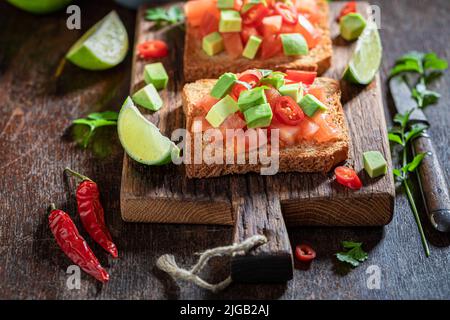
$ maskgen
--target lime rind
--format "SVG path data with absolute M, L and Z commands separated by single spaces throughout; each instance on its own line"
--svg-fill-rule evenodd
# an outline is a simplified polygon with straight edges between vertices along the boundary
M 111 12 L 89 29 L 70 49 L 66 56 L 67 59 L 79 67 L 90 70 L 104 70 L 116 66 L 124 60 L 128 50 L 128 35 L 125 27 L 115 11 Z
M 73 0 L 8 0 L 9 3 L 25 11 L 36 14 L 44 14 L 53 12 L 61 9 L 69 4 Z
M 179 156 L 180 150 L 170 139 L 161 134 L 160 130 L 152 123 L 143 116 L 135 105 L 129 96 L 124 103 L 120 111 L 117 124 L 119 139 L 125 151 L 131 158 L 140 163 L 148 165 L 161 165 L 169 163 L 174 159 Z
M 367 25 L 357 41 L 354 53 L 344 73 L 343 78 L 351 82 L 358 84 L 367 85 L 372 81 L 380 66 L 382 55 L 382 45 L 376 24 L 372 22 L 368 22 Z

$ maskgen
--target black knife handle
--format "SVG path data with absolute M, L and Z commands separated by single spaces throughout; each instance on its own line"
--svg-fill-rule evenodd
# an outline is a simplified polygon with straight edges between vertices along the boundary
M 429 153 L 423 160 L 418 169 L 418 175 L 422 193 L 426 206 L 429 219 L 435 229 L 444 232 L 450 232 L 450 197 L 445 175 L 439 163 L 435 149 L 429 135 L 425 132 L 413 141 L 413 148 L 414 154 L 425 153 Z

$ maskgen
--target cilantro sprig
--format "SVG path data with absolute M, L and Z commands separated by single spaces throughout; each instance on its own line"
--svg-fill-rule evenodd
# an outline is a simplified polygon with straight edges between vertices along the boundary
M 172 25 L 184 21 L 184 12 L 179 6 L 173 5 L 169 9 L 165 9 L 160 7 L 151 8 L 146 11 L 145 19 L 150 21 L 154 21 L 156 23 L 156 27 L 160 27 L 168 25 Z
M 80 118 L 72 121 L 73 124 L 78 125 L 86 125 L 89 129 L 88 133 L 84 135 L 81 141 L 81 146 L 86 149 L 88 145 L 96 130 L 101 127 L 110 126 L 117 126 L 118 113 L 113 111 L 106 111 L 104 112 L 98 112 L 89 114 L 84 118 Z
M 342 244 L 344 251 L 336 253 L 336 258 L 340 261 L 348 264 L 353 267 L 357 267 L 363 262 L 368 259 L 368 253 L 363 250 L 361 242 L 343 241 Z
M 440 94 L 427 88 L 427 85 L 441 76 L 442 72 L 448 68 L 448 62 L 445 60 L 440 58 L 433 52 L 427 53 L 423 53 L 415 51 L 411 51 L 397 59 L 395 64 L 390 73 L 390 77 L 397 75 L 407 73 L 413 73 L 418 75 L 418 80 L 412 88 L 412 96 L 416 101 L 419 108 L 423 108 L 429 105 L 436 103 L 440 97 Z

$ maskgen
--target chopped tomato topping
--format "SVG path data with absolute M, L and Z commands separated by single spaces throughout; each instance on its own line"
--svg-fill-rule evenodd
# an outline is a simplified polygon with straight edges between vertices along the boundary
M 215 104 L 220 100 L 208 95 L 206 96 L 205 96 L 196 103 L 196 105 L 197 107 L 203 109 L 207 114 L 214 104 Z
M 247 43 L 250 36 L 257 36 L 259 35 L 258 30 L 254 27 L 247 26 L 243 26 L 241 33 L 241 37 L 244 45 Z
M 278 129 L 279 131 L 279 136 L 280 144 L 281 146 L 288 145 L 286 146 L 295 145 L 297 141 L 296 139 L 298 135 L 300 130 L 300 126 L 292 126 L 284 124 L 280 122 L 275 118 L 273 118 L 272 122 L 269 128 L 269 132 L 272 136 L 272 133 L 274 129 Z
M 264 36 L 265 37 L 266 37 L 278 34 L 280 32 L 282 24 L 282 17 L 279 15 L 275 15 L 273 16 L 269 16 L 265 17 L 262 21 L 263 30 L 262 32 Z
M 269 10 L 264 4 L 260 3 L 261 4 L 254 5 L 247 11 L 246 12 L 242 14 L 242 23 L 247 26 L 251 26 L 256 27 L 262 24 L 262 22 L 263 18 L 267 16 L 269 14 Z
M 262 59 L 268 59 L 273 57 L 281 53 L 282 51 L 282 44 L 281 39 L 279 35 L 272 35 L 270 36 L 264 37 L 263 41 L 262 42 L 260 50 Z
M 317 133 L 320 128 L 320 127 L 309 118 L 305 117 L 298 126 L 299 128 L 299 132 L 298 139 L 309 140 L 311 140 L 316 133 Z
M 293 81 L 295 83 L 301 82 L 307 85 L 311 85 L 314 81 L 317 75 L 317 72 L 304 71 L 296 70 L 287 70 L 285 79 Z
M 241 56 L 243 51 L 243 46 L 241 38 L 239 32 L 231 32 L 229 33 L 222 33 L 225 49 L 232 59 L 233 58 L 237 58 Z
M 234 10 L 236 11 L 240 11 L 242 7 L 243 3 L 243 0 L 235 0 L 234 3 Z
M 326 142 L 335 139 L 338 134 L 339 134 L 339 130 L 336 126 L 332 121 L 331 117 L 328 113 L 320 112 L 316 112 L 312 118 L 311 118 L 320 128 L 314 136 L 313 138 L 318 142 Z
M 326 96 L 323 88 L 322 87 L 312 86 L 308 88 L 307 93 L 311 94 L 317 98 L 319 100 L 324 103 L 326 102 Z
M 168 55 L 168 48 L 167 44 L 163 41 L 159 40 L 150 40 L 142 43 L 138 44 L 137 48 L 139 57 L 146 59 L 149 58 L 160 58 L 164 57 Z
M 300 244 L 302 245 L 297 245 L 295 251 L 295 256 L 297 259 L 298 260 L 304 262 L 309 262 L 316 258 L 316 253 L 310 246 L 305 244 Z
M 199 27 L 206 12 L 211 12 L 217 9 L 216 5 L 216 1 L 206 0 L 194 0 L 186 2 L 184 8 L 186 19 L 190 25 Z
M 313 48 L 314 47 L 319 43 L 321 36 L 321 32 L 313 26 L 311 22 L 304 16 L 302 15 L 298 15 L 298 24 L 297 29 L 304 37 L 307 43 L 309 48 Z
M 251 87 L 256 87 L 259 83 L 260 79 L 261 81 L 262 76 L 261 72 L 255 69 L 249 69 L 251 70 L 247 70 L 239 75 L 238 80 L 244 82 L 248 83 Z
M 355 13 L 357 12 L 356 3 L 355 1 L 349 1 L 343 6 L 337 19 L 338 22 L 343 16 L 344 16 L 350 13 Z
M 277 2 L 274 6 L 275 12 L 281 16 L 284 22 L 288 24 L 293 24 L 297 23 L 297 17 L 298 15 L 295 6 L 291 5 L 281 2 Z
M 336 167 L 334 171 L 336 176 L 336 181 L 341 184 L 349 188 L 356 190 L 360 189 L 362 187 L 362 183 L 355 171 L 353 169 L 343 166 L 338 166 L 340 167 Z
M 211 33 L 218 31 L 219 23 L 219 18 L 220 20 L 219 14 L 215 13 L 219 11 L 209 11 L 204 14 L 200 26 L 200 33 L 202 37 L 203 37 Z
M 307 17 L 310 22 L 314 24 L 319 23 L 322 16 L 321 11 L 316 1 L 317 0 L 294 0 L 295 2 L 295 6 L 298 12 L 302 14 L 306 17 Z
M 227 117 L 223 123 L 220 126 L 221 129 L 241 129 L 245 127 L 246 125 L 246 123 L 244 119 L 238 114 L 241 114 L 241 112 L 237 112 Z
M 198 116 L 200 117 L 195 117 L 192 124 L 191 131 L 195 133 L 199 132 L 203 132 L 213 127 L 209 124 L 209 122 L 204 118 L 206 117 Z
M 274 103 L 277 99 L 282 96 L 281 95 L 279 92 L 279 91 L 274 88 L 270 88 L 265 90 L 265 94 L 268 102 L 271 106 L 273 109 L 275 105 Z
M 302 110 L 296 102 L 289 96 L 282 96 L 274 101 L 274 113 L 277 120 L 285 124 L 292 126 L 298 125 L 305 117 L 305 115 Z

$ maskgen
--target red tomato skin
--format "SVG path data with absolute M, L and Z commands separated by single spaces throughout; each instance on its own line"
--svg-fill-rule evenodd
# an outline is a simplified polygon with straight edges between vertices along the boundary
M 299 244 L 301 245 L 297 245 L 295 251 L 295 255 L 297 259 L 298 260 L 302 262 L 309 262 L 316 258 L 316 253 L 309 245 L 303 244 Z
M 307 93 L 311 94 L 317 98 L 319 100 L 324 103 L 326 103 L 326 96 L 323 88 L 315 86 L 312 86 L 308 88 Z
M 305 117 L 305 115 L 302 110 L 298 105 L 291 97 L 287 96 L 282 96 L 274 101 L 274 114 L 278 121 L 287 125 L 294 126 L 298 125 Z
M 214 32 L 218 31 L 219 23 L 219 15 L 215 13 L 217 11 L 209 11 L 204 14 L 204 15 L 201 21 L 200 28 L 200 33 L 202 38 L 207 35 Z
M 362 187 L 362 183 L 358 176 L 354 170 L 350 168 L 342 166 L 338 166 L 340 167 L 336 167 L 334 171 L 336 176 L 336 181 L 342 185 L 354 190 L 358 190 Z
M 193 0 L 188 2 L 184 5 L 184 9 L 187 22 L 191 25 L 196 27 L 200 25 L 203 17 L 206 12 L 210 12 L 216 10 L 217 10 L 216 1 L 206 0 Z
M 237 58 L 241 56 L 243 51 L 243 46 L 241 38 L 239 33 L 237 32 L 234 32 L 230 33 L 222 33 L 225 49 L 228 54 L 231 58 Z
M 271 35 L 273 36 L 264 37 L 264 38 L 261 45 L 260 51 L 260 55 L 261 59 L 268 59 L 278 55 L 283 52 L 282 51 L 282 46 L 281 37 L 278 35 Z
M 246 26 L 258 27 L 258 26 L 262 24 L 262 19 L 268 15 L 270 11 L 269 10 L 265 5 L 260 3 L 251 7 L 250 9 L 243 14 L 242 15 L 242 24 Z
M 243 26 L 241 33 L 241 38 L 244 45 L 247 43 L 250 36 L 259 36 L 259 32 L 258 31 L 255 27 L 249 26 Z
M 310 49 L 314 47 L 319 43 L 321 36 L 321 34 L 319 30 L 315 28 L 311 22 L 304 16 L 302 15 L 298 15 L 298 23 L 297 28 L 298 32 L 302 34 L 304 37 Z
M 294 82 L 300 82 L 306 85 L 311 85 L 314 81 L 317 75 L 317 72 L 311 71 L 291 70 L 287 70 L 285 79 L 290 80 Z
M 280 32 L 282 24 L 282 17 L 279 15 L 275 15 L 273 16 L 269 16 L 265 17 L 262 21 L 262 33 L 264 37 L 267 37 L 278 34 Z
M 168 47 L 166 43 L 164 41 L 160 40 L 151 40 L 140 43 L 137 47 L 138 51 L 138 55 L 142 58 L 146 59 L 147 58 L 160 58 L 164 57 L 168 55 Z
M 274 88 L 270 88 L 265 90 L 265 94 L 268 102 L 273 109 L 274 107 L 274 103 L 281 95 L 278 90 L 277 90 Z
M 196 106 L 204 110 L 206 114 L 208 111 L 209 113 L 209 111 L 215 103 L 216 104 L 219 100 L 209 95 L 206 96 L 205 96 L 196 103 Z

